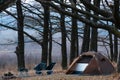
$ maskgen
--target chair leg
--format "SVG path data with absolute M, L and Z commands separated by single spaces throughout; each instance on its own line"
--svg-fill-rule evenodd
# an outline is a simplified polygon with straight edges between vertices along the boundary
M 50 75 L 54 72 L 52 70 L 48 70 L 47 73 L 47 75 Z
M 36 75 L 37 74 L 39 75 L 43 73 L 40 71 L 36 71 Z

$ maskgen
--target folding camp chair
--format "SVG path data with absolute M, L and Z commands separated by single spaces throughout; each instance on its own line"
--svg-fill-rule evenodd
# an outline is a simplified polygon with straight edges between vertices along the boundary
M 52 68 L 53 70 L 53 68 L 56 63 L 50 63 L 49 66 L 46 67 L 47 73 L 49 75 L 53 73 Z
M 50 63 L 47 67 L 46 63 L 41 63 L 37 65 L 36 65 L 34 69 L 36 72 L 36 74 L 42 74 L 42 70 L 45 70 L 48 75 L 52 74 L 54 72 L 52 70 L 54 66 L 56 63 Z
M 42 73 L 41 70 L 45 70 L 47 66 L 45 62 L 44 64 L 43 62 L 39 64 L 34 67 L 34 69 L 36 72 L 36 74 L 41 74 Z

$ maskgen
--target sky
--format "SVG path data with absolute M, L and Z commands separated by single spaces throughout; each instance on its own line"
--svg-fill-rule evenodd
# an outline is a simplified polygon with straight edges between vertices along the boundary
M 35 0 L 23 0 L 24 2 L 29 3 Z

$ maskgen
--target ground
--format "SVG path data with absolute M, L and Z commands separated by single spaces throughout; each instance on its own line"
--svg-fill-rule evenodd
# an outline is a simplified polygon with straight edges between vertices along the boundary
M 20 79 L 23 80 L 119 80 L 120 78 L 118 76 L 120 75 L 116 74 L 109 75 L 103 76 L 85 76 L 71 75 L 67 75 L 63 73 L 55 73 L 57 74 L 47 75 L 41 76 L 31 77 Z
M 98 76 L 85 76 L 71 75 L 67 75 L 63 73 L 54 73 L 51 75 L 41 75 L 37 76 L 39 75 L 34 76 L 36 75 L 29 77 L 21 78 L 11 79 L 14 80 L 120 80 L 119 76 L 120 76 L 119 74 L 115 73 L 111 75 L 107 75 L 101 76 L 102 75 Z
M 63 72 L 61 68 L 61 67 L 60 63 L 61 65 L 61 57 L 60 59 L 61 54 L 60 50 L 60 46 L 59 46 L 55 44 L 54 45 L 53 58 L 53 62 L 56 62 L 57 63 L 54 68 L 53 71 L 55 72 L 51 75 L 45 75 L 47 74 L 41 75 L 36 75 L 34 70 L 33 69 L 36 64 L 40 63 L 41 54 L 39 53 L 41 52 L 40 47 L 38 44 L 34 43 L 26 43 L 26 47 L 25 49 L 26 55 L 25 53 L 26 61 L 26 68 L 29 69 L 29 73 L 28 71 L 29 77 L 20 78 L 12 79 L 13 80 L 120 80 L 120 74 L 116 73 L 110 75 L 106 75 L 102 76 L 103 75 L 97 76 L 86 76 L 70 75 L 66 75 L 64 70 Z M 16 44 L 12 45 L 5 45 L 0 46 L 0 79 L 3 75 L 3 74 L 10 71 L 11 72 L 17 76 L 18 76 L 19 72 L 18 74 L 17 67 L 17 61 L 16 56 L 14 52 L 15 50 Z M 31 49 L 30 47 L 31 45 Z M 101 50 L 103 50 L 102 48 Z M 113 65 L 115 65 L 114 63 Z M 0 80 L 2 80 L 1 78 Z
M 10 79 L 11 80 L 120 80 L 120 74 L 119 73 L 115 73 L 108 75 L 99 75 L 95 76 L 97 75 L 93 76 L 90 76 L 86 75 L 82 76 L 81 74 L 81 76 L 77 75 L 66 75 L 65 73 L 65 69 L 64 71 L 61 69 L 59 68 L 61 67 L 55 66 L 56 67 L 52 70 L 54 71 L 53 74 L 49 75 L 47 75 L 45 71 L 43 71 L 43 75 L 36 75 L 34 70 L 29 70 L 28 75 L 28 77 L 24 77 L 20 78 Z M 16 76 L 18 76 L 19 73 L 14 69 L 10 69 L 11 72 Z M 1 77 L 2 77 L 4 73 L 10 71 L 8 70 L 4 69 L 6 70 L 0 70 L 0 73 Z M 2 80 L 1 78 L 0 80 Z

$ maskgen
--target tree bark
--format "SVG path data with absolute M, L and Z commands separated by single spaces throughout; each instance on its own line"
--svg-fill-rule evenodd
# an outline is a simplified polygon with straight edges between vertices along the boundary
M 89 47 L 90 39 L 90 26 L 86 24 L 85 23 L 84 30 L 83 39 L 82 46 L 81 53 L 89 51 Z M 90 20 L 90 16 L 86 15 L 86 18 Z M 86 11 L 90 12 L 90 11 L 86 6 Z M 89 0 L 89 4 L 91 1 L 92 0 Z
M 119 20 L 120 15 L 119 10 L 120 12 L 119 7 L 120 9 L 119 4 L 120 6 L 120 1 L 118 0 L 114 0 L 114 7 L 113 12 L 115 23 L 115 27 L 118 29 L 120 29 L 120 18 Z M 114 38 L 114 60 L 116 61 L 117 61 L 117 70 L 120 74 L 120 51 L 118 54 L 118 37 L 116 35 Z M 116 59 L 117 59 L 117 60 L 116 60 Z
M 66 34 L 65 21 L 65 15 L 63 14 L 61 14 L 60 24 L 61 28 L 62 42 L 61 48 L 62 54 L 62 61 L 61 66 L 62 64 L 62 69 L 67 69 L 67 48 L 66 44 L 67 46 L 66 41 Z M 64 10 L 66 9 L 62 6 L 60 7 Z M 64 0 L 60 0 L 63 2 L 64 4 Z
M 97 43 L 98 32 L 97 28 L 92 28 L 91 38 L 90 47 L 90 51 L 96 51 L 97 53 L 97 46 L 98 48 Z M 100 0 L 94 0 L 94 5 L 99 8 L 100 8 Z M 97 23 L 98 20 L 97 19 L 93 19 L 93 21 Z M 98 16 L 98 13 L 94 12 L 94 14 Z
M 113 14 L 115 22 L 115 27 L 119 29 L 120 29 L 120 11 L 119 7 L 120 3 L 120 0 L 114 0 L 114 3 Z
M 78 31 L 77 24 L 77 18 L 76 20 L 73 16 L 72 19 L 72 25 L 71 38 L 71 47 L 70 51 L 71 49 L 70 54 L 70 65 L 72 61 L 77 57 L 78 53 L 77 54 L 78 50 L 77 52 L 78 49 L 77 48 L 78 44 L 77 46 L 78 41 L 77 43 L 78 39 L 77 41 L 78 37 L 77 39 L 78 35 L 77 37 L 78 34 L 77 29 Z M 76 7 L 76 0 L 71 0 L 71 4 L 73 5 L 70 5 Z M 76 11 L 72 9 L 72 13 L 76 15 L 77 15 L 77 12 Z
M 109 44 L 110 48 L 111 61 L 113 61 L 114 57 L 113 54 L 114 56 L 113 46 L 113 42 L 112 35 L 109 31 L 109 38 L 110 46 Z
M 48 66 L 52 61 L 52 25 L 50 21 L 49 24 L 50 22 L 49 34 L 49 46 L 48 59 Z
M 114 37 L 114 61 L 117 62 L 118 52 L 118 39 L 115 35 Z
M 44 13 L 44 23 L 43 34 L 43 38 L 42 51 L 42 60 L 41 61 L 45 63 L 48 63 L 48 40 L 49 26 L 49 6 L 44 4 L 43 3 Z
M 18 18 L 17 19 L 18 33 L 18 46 L 16 48 L 16 52 L 18 63 L 18 69 L 23 68 L 25 68 L 25 64 L 24 55 L 24 32 L 23 34 L 24 22 L 23 24 L 24 20 L 23 13 L 22 14 L 21 0 L 17 0 L 16 4 L 17 10 L 17 14 Z
M 113 14 L 114 16 L 115 23 L 115 27 L 119 29 L 120 27 L 120 25 L 119 20 L 120 22 L 119 15 L 119 0 L 114 0 Z M 115 35 L 114 37 L 114 61 L 117 62 L 118 50 L 118 39 Z
M 117 60 L 118 58 L 117 63 L 117 72 L 120 73 L 120 51 L 119 49 L 119 54 Z

